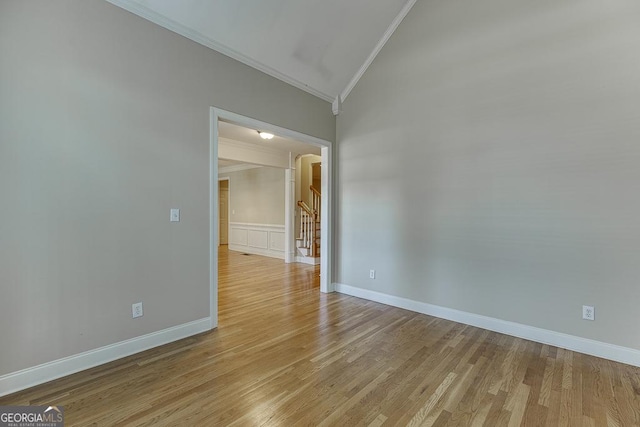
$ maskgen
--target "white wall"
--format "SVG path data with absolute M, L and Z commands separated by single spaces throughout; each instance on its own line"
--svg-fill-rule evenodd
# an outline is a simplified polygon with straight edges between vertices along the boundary
M 640 2 L 576 0 L 533 2 L 491 0 L 483 1 L 418 1 L 343 105 L 345 110 L 338 118 L 338 231 L 337 282 L 368 290 L 619 345 L 640 350 L 637 309 L 640 298 L 640 77 Z M 581 320 L 581 304 L 596 305 L 596 322 Z M 371 267 L 378 271 L 375 281 L 367 277 Z
M 102 1 L 64 0 L 55 1 L 0 1 L 0 199 L 3 210 L 0 225 L 0 394 L 4 393 L 3 375 L 208 317 L 209 313 L 209 109 L 210 105 L 328 140 L 335 137 L 335 121 L 328 103 Z M 131 320 L 131 303 L 144 301 L 144 317 Z M 181 223 L 169 223 L 169 208 L 181 208 Z
M 220 177 L 228 177 L 230 182 L 230 208 L 232 212 L 230 216 L 230 222 L 236 222 L 257 224 L 284 225 L 285 203 L 285 169 L 266 167 L 256 167 L 256 168 L 220 174 Z

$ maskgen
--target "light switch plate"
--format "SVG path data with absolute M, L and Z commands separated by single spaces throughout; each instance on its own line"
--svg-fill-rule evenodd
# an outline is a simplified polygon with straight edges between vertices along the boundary
M 173 222 L 179 222 L 180 220 L 180 209 L 174 208 L 173 207 L 170 211 L 170 221 Z

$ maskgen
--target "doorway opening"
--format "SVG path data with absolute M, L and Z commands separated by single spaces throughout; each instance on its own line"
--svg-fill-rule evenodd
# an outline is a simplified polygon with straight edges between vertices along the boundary
M 331 275 L 332 245 L 332 180 L 332 152 L 333 146 L 331 142 L 234 113 L 211 107 L 210 112 L 210 254 L 210 307 L 211 329 L 218 325 L 218 244 L 220 240 L 220 194 L 218 162 L 220 145 L 219 136 L 220 123 L 229 123 L 257 131 L 265 131 L 275 135 L 312 145 L 320 149 L 321 167 L 315 170 L 320 173 L 319 182 L 323 196 L 321 200 L 320 237 L 322 244 L 320 248 L 320 291 L 324 293 L 333 292 Z M 285 262 L 293 262 L 296 251 L 296 243 L 294 234 L 295 214 L 295 160 L 297 156 L 295 152 L 290 152 L 286 164 L 281 166 L 285 168 L 285 235 L 284 242 Z M 313 176 L 313 169 L 311 179 L 318 178 Z M 230 223 L 233 218 L 227 218 Z M 246 150 L 248 147 L 239 147 Z M 276 162 L 281 160 L 271 159 Z
M 321 156 L 313 153 L 298 155 L 295 160 L 295 182 L 296 220 L 295 226 L 296 242 L 296 253 L 295 262 L 316 265 L 321 263 L 321 249 L 322 243 L 321 234 L 322 228 L 321 221 L 323 213 L 321 203 L 323 195 L 321 181 Z

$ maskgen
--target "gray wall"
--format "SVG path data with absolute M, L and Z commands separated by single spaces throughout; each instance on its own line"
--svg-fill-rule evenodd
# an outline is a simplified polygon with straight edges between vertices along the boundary
M 564 1 L 420 1 L 416 4 L 344 103 L 344 111 L 338 118 L 339 177 L 337 282 L 447 307 L 639 349 L 637 306 L 640 296 L 640 70 L 640 3 L 631 1 L 568 0 Z M 581 320 L 581 304 L 596 305 L 596 322 Z M 369 268 L 378 270 L 375 281 L 368 278 Z
M 100 0 L 52 1 L 0 1 L 0 198 L 2 210 L 0 230 L 0 375 L 209 316 L 209 106 L 215 106 L 331 141 L 335 136 L 335 121 L 329 104 L 288 85 Z M 131 303 L 144 301 L 144 318 L 131 320 Z M 181 207 L 181 223 L 168 222 L 170 207 Z
M 219 177 L 230 177 L 230 208 L 232 212 L 230 216 L 230 222 L 276 225 L 284 225 L 285 205 L 285 173 L 284 169 L 265 167 L 256 168 L 227 173 L 221 173 Z

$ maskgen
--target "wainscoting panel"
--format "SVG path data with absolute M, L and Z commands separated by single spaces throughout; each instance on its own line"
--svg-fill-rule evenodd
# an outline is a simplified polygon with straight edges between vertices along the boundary
M 258 230 L 248 229 L 248 246 L 260 249 L 269 249 L 268 243 L 269 237 L 269 232 L 264 230 Z
M 269 242 L 270 244 L 269 249 L 271 250 L 284 252 L 285 246 L 285 232 L 273 231 L 270 234 L 270 238 Z
M 248 246 L 248 230 L 245 228 L 235 228 L 232 226 L 230 226 L 230 231 L 229 236 L 230 234 L 229 244 L 231 245 Z
M 275 258 L 284 259 L 284 255 L 285 230 L 284 225 L 258 224 L 232 222 L 229 225 L 230 229 L 229 236 L 230 234 L 229 250 L 266 256 Z

